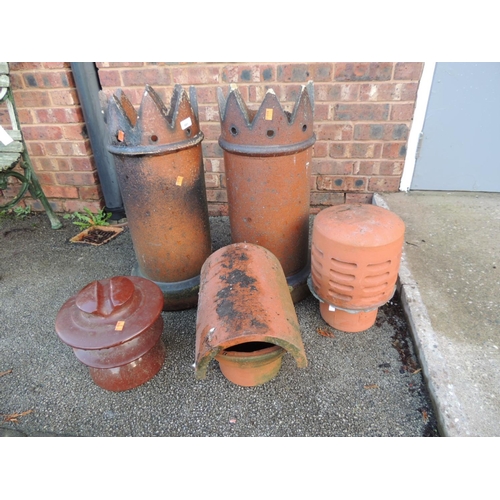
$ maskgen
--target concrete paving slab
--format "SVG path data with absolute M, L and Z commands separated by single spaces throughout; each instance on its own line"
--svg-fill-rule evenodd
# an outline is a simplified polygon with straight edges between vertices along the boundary
M 401 217 L 406 222 L 406 241 L 399 286 L 429 390 L 434 401 L 443 436 L 500 436 L 500 193 L 438 192 L 411 191 L 407 193 L 390 193 L 376 198 Z

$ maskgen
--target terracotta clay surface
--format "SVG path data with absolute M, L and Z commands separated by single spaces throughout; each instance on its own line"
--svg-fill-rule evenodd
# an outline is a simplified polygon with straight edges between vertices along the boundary
M 248 110 L 236 87 L 232 87 L 226 101 L 219 88 L 219 105 L 221 117 L 221 134 L 219 143 L 224 151 L 227 190 L 232 241 L 254 243 L 269 249 L 280 261 L 287 279 L 307 269 L 299 284 L 305 284 L 309 270 L 309 231 L 310 175 L 313 145 L 315 141 L 313 130 L 313 104 L 310 94 L 312 88 L 303 87 L 292 114 L 284 111 L 274 92 L 269 89 L 258 111 Z M 298 284 L 288 282 L 293 288 Z
M 88 366 L 92 377 L 98 385 L 108 390 L 117 391 L 127 390 L 142 384 L 154 376 L 162 366 L 165 356 L 165 350 L 161 338 L 164 323 L 161 314 L 163 303 L 162 291 L 151 281 L 138 277 L 119 276 L 90 283 L 63 305 L 56 318 L 55 328 L 58 335 L 63 342 L 72 347 L 77 358 Z
M 255 386 L 264 384 L 275 377 L 278 373 L 281 367 L 282 358 L 286 351 L 279 346 L 266 343 L 255 343 L 249 342 L 220 352 L 215 358 L 219 363 L 221 371 L 227 379 L 236 384 L 242 386 Z M 241 346 L 241 350 L 231 350 L 240 348 Z
M 394 294 L 403 247 L 405 226 L 403 221 L 395 214 L 385 209 L 370 204 L 335 205 L 322 211 L 316 216 L 313 227 L 311 254 L 311 273 L 313 293 L 325 303 L 321 305 L 321 315 L 331 326 L 344 331 L 362 331 L 372 326 L 375 321 L 377 308 L 387 302 Z
M 212 254 L 202 267 L 199 301 L 196 328 L 196 357 L 195 369 L 197 378 L 204 378 L 210 361 L 218 355 L 237 345 L 240 351 L 245 351 L 244 344 L 256 342 L 280 346 L 294 357 L 299 367 L 306 367 L 307 361 L 297 317 L 282 268 L 276 257 L 266 249 L 255 244 L 237 243 L 222 248 Z M 239 355 L 231 354 L 234 358 Z
M 150 86 L 146 87 L 138 114 L 123 93 L 119 92 L 109 100 L 108 119 L 111 141 L 109 149 L 116 159 L 116 170 L 131 233 L 138 269 L 133 274 L 152 280 L 159 285 L 186 282 L 186 289 L 183 294 L 176 290 L 169 294 L 168 285 L 164 289 L 166 310 L 195 306 L 199 288 L 188 281 L 199 275 L 201 267 L 211 251 L 211 243 L 201 143 L 203 138 L 194 106 L 179 85 L 175 87 L 170 110 L 166 108 L 157 94 Z M 196 97 L 192 91 L 192 101 Z

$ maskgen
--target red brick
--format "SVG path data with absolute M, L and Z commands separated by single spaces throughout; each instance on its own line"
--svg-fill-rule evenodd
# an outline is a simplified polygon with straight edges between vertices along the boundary
M 205 106 L 201 105 L 199 107 L 199 120 L 202 122 L 215 122 L 220 123 L 220 118 L 219 112 L 218 105 L 214 104 L 214 105 Z
M 97 174 L 92 172 L 57 172 L 55 175 L 55 179 L 59 185 L 68 186 L 91 186 L 96 184 L 97 180 Z
M 51 99 L 49 98 L 49 94 L 45 91 L 36 91 L 28 90 L 26 91 L 18 91 L 14 92 L 14 98 L 17 108 L 27 108 L 46 107 L 51 105 Z
M 214 203 L 209 203 L 208 206 L 208 210 L 209 216 L 227 216 L 228 214 L 228 205 L 226 204 Z
M 354 174 L 359 175 L 369 176 L 378 174 L 379 163 L 374 161 L 358 161 L 354 169 Z
M 64 139 L 71 140 L 77 140 L 86 139 L 88 136 L 86 130 L 86 124 L 76 124 L 74 125 L 65 125 L 61 127 L 63 132 Z
M 419 62 L 415 62 L 409 63 L 400 62 L 396 63 L 394 75 L 394 80 L 419 80 L 421 76 L 423 69 L 423 63 Z
M 379 143 L 369 143 L 363 142 L 361 143 L 353 143 L 349 144 L 348 156 L 352 158 L 379 158 L 381 154 L 382 149 L 382 145 Z
M 402 100 L 403 84 L 399 83 L 374 83 L 370 84 L 362 84 L 360 87 L 360 93 L 359 97 L 360 101 L 398 101 Z
M 79 101 L 77 93 L 75 89 L 69 89 L 65 90 L 50 91 L 50 98 L 53 105 L 59 106 L 63 106 L 79 104 Z
M 93 186 L 82 186 L 78 187 L 79 194 L 81 199 L 85 201 L 90 200 L 101 200 L 103 196 L 101 189 L 99 185 Z
M 119 70 L 112 70 L 100 69 L 98 72 L 98 76 L 100 83 L 102 87 L 121 87 L 122 83 Z
M 224 163 L 224 162 L 223 158 L 215 158 L 213 159 L 209 158 L 204 160 L 205 168 L 206 172 L 225 172 Z
M 141 69 L 123 70 L 121 72 L 121 76 L 124 86 L 138 86 L 145 87 L 146 84 L 153 86 L 158 85 L 170 85 L 171 81 L 169 69 L 165 68 L 139 68 Z
M 284 101 L 285 99 L 286 90 L 280 85 L 269 85 L 250 85 L 247 87 L 238 87 L 238 91 L 246 90 L 248 93 L 248 103 L 261 103 L 264 99 L 266 94 L 269 89 L 272 89 L 280 102 Z M 227 91 L 223 94 L 227 96 Z
M 334 108 L 334 120 L 343 121 L 372 121 L 387 120 L 389 116 L 389 104 L 370 104 L 366 103 L 358 104 L 336 104 Z
M 72 158 L 69 160 L 71 165 L 70 169 L 74 171 L 94 171 L 96 168 L 93 157 L 87 158 Z
M 93 154 L 90 145 L 89 141 L 72 142 L 67 140 L 63 141 L 57 142 L 46 142 L 45 147 L 48 155 L 57 156 L 90 156 Z
M 348 156 L 348 148 L 349 144 L 347 143 L 337 143 L 331 142 L 329 148 L 329 156 L 333 158 L 347 158 Z
M 72 186 L 64 186 L 48 185 L 46 186 L 42 186 L 45 194 L 48 198 L 63 198 L 78 199 L 78 191 L 76 187 Z
M 400 180 L 400 176 L 396 177 L 373 177 L 369 179 L 368 190 L 372 192 L 395 192 L 399 190 Z
M 218 143 L 219 142 L 209 141 L 203 141 L 202 144 L 203 157 L 206 158 L 219 158 L 223 156 L 223 151 L 220 147 Z
M 403 170 L 404 166 L 404 161 L 384 161 L 380 163 L 379 174 L 382 175 L 402 175 Z
M 314 144 L 313 149 L 313 158 L 317 158 L 326 157 L 328 153 L 328 142 L 324 142 L 320 141 L 317 140 Z
M 36 168 L 38 172 L 38 170 L 55 172 L 56 171 L 67 171 L 69 168 L 69 163 L 68 159 L 64 158 L 45 157 L 43 158 L 36 158 Z
M 261 81 L 261 69 L 259 65 L 231 65 L 223 67 L 221 73 L 222 81 L 228 83 L 255 83 Z
M 23 76 L 26 87 L 36 87 L 50 89 L 75 87 L 72 73 L 68 69 L 67 71 L 41 72 L 24 73 Z
M 383 143 L 382 157 L 386 159 L 389 158 L 405 158 L 407 149 L 406 147 L 406 143 Z
M 24 198 L 25 205 L 30 207 L 32 212 L 45 212 L 45 209 L 39 200 L 35 200 L 29 197 Z M 51 207 L 55 213 L 63 213 L 64 209 L 63 208 L 63 202 L 58 200 L 48 200 Z
M 24 89 L 24 81 L 22 77 L 22 73 L 19 73 L 11 72 L 9 76 L 10 78 L 11 89 L 15 92 L 16 90 L 20 90 Z
M 207 188 L 219 188 L 220 186 L 220 179 L 219 174 L 213 173 L 205 173 L 205 183 Z
M 113 67 L 117 68 L 126 67 L 140 67 L 144 66 L 144 62 L 97 62 L 95 63 L 98 68 L 104 68 Z
M 289 110 L 287 111 L 293 112 L 294 107 L 297 101 L 300 96 L 302 89 L 302 85 L 297 85 L 294 84 L 290 85 L 286 85 L 279 87 L 281 90 L 281 94 L 276 93 L 278 98 L 283 104 L 284 109 Z
M 416 100 L 419 83 L 415 82 L 416 83 L 402 83 L 401 97 L 401 101 L 414 101 Z
M 356 162 L 351 161 L 347 161 L 323 160 L 319 161 L 313 158 L 312 168 L 312 172 L 316 174 L 347 175 L 352 174 Z
M 320 192 L 311 192 L 311 205 L 325 205 L 330 206 L 332 205 L 343 204 L 345 199 L 345 193 Z
M 43 143 L 41 143 L 30 141 L 26 141 L 27 150 L 30 157 L 39 157 L 47 155 Z
M 310 79 L 316 82 L 331 82 L 333 75 L 333 63 L 308 63 L 308 70 L 310 74 Z
M 319 102 L 328 101 L 339 101 L 341 94 L 341 86 L 339 85 L 326 84 L 315 84 L 314 87 L 315 97 L 315 101 Z
M 337 191 L 366 191 L 367 181 L 366 177 L 344 176 L 318 176 L 317 184 L 318 190 Z
M 23 127 L 23 134 L 26 140 L 58 140 L 63 138 L 62 130 L 61 127 L 52 125 L 41 125 L 35 126 L 29 126 Z
M 57 69 L 70 68 L 70 63 L 68 62 L 44 62 L 43 65 L 45 68 L 50 69 Z
M 197 100 L 199 104 L 216 104 L 216 106 L 218 102 L 217 97 L 217 89 L 214 85 L 209 87 L 197 87 L 196 92 Z
M 227 194 L 226 190 L 216 189 L 208 189 L 207 192 L 207 202 L 227 203 Z
M 80 123 L 84 121 L 83 115 L 82 111 L 80 107 L 72 107 L 70 108 L 56 108 L 40 109 L 34 110 L 35 115 L 37 123 Z
M 390 118 L 393 121 L 411 121 L 413 118 L 415 104 L 413 101 L 412 103 L 402 104 L 392 104 L 392 108 Z
M 90 209 L 93 213 L 97 213 L 103 206 L 102 200 L 98 201 L 86 200 L 77 199 L 73 200 L 66 200 L 63 205 L 64 207 L 64 212 L 70 213 L 77 212 L 83 212 L 85 208 Z
M 309 178 L 309 182 L 310 190 L 316 190 L 317 188 L 317 176 L 315 175 L 310 175 Z
M 347 204 L 351 203 L 352 204 L 363 203 L 368 204 L 372 204 L 373 194 L 369 193 L 365 194 L 359 193 L 346 193 L 346 197 L 345 202 Z
M 376 124 L 355 124 L 354 129 L 354 140 L 384 140 L 388 141 L 395 140 L 406 140 L 408 137 L 409 129 L 406 124 L 395 124 L 391 123 L 387 124 Z
M 321 124 L 316 127 L 316 135 L 318 140 L 333 141 L 348 141 L 352 140 L 353 136 L 353 129 L 351 125 L 343 124 Z
M 329 120 L 330 112 L 330 105 L 326 103 L 319 103 L 315 102 L 314 111 L 314 119 L 316 122 Z
M 171 68 L 172 79 L 173 83 L 177 83 L 183 85 L 216 84 L 220 84 L 221 80 L 218 67 L 215 67 L 200 65 L 188 67 L 177 67 Z
M 54 174 L 53 172 L 49 172 L 39 171 L 37 170 L 36 174 L 39 181 L 43 186 L 56 184 Z
M 212 140 L 214 141 L 219 139 L 221 132 L 220 125 L 221 124 L 212 122 L 213 123 L 207 122 L 201 124 L 201 129 L 204 135 L 206 141 L 207 140 Z
M 34 122 L 33 114 L 31 110 L 27 109 L 17 109 L 18 117 L 20 123 L 23 124 L 33 124 Z M 5 123 L 10 123 L 10 117 L 7 122 Z
M 378 63 L 374 62 L 368 63 L 336 63 L 335 65 L 334 80 L 339 81 L 382 81 L 391 79 L 393 67 L 393 63 L 387 62 Z
M 281 64 L 277 66 L 277 82 L 300 82 L 307 83 L 310 78 L 310 73 L 309 73 L 307 64 L 288 63 L 283 65 Z
M 9 62 L 9 68 L 11 72 L 29 70 L 39 69 L 43 68 L 43 64 L 40 62 Z

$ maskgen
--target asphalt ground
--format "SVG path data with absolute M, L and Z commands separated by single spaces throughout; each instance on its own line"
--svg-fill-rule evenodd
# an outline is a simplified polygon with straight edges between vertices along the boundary
M 295 305 L 308 361 L 307 368 L 299 369 L 290 354 L 285 355 L 278 377 L 261 386 L 249 388 L 234 385 L 223 376 L 216 361 L 211 362 L 205 380 L 196 380 L 194 374 L 196 309 L 162 313 L 164 321 L 163 339 L 168 353 L 163 367 L 153 379 L 135 389 L 116 393 L 101 389 L 91 379 L 87 368 L 57 336 L 54 327 L 56 315 L 65 301 L 92 281 L 130 273 L 136 261 L 128 228 L 115 239 L 101 246 L 69 243 L 79 229 L 66 220 L 61 230 L 52 230 L 46 217 L 40 213 L 22 219 L 15 217 L 2 218 L 0 230 L 1 251 L 0 268 L 0 396 L 0 434 L 24 436 L 167 436 L 171 437 L 236 436 L 280 437 L 291 436 L 337 437 L 346 436 L 434 436 L 438 434 L 436 420 L 414 349 L 406 321 L 397 297 L 381 308 L 375 326 L 365 332 L 354 334 L 332 330 L 321 318 L 317 300 L 311 296 Z M 214 250 L 231 243 L 228 217 L 210 218 Z M 327 332 L 331 337 L 321 336 L 320 331 Z

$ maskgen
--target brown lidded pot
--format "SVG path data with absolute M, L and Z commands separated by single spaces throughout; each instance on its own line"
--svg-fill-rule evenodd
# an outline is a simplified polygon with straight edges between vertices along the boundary
M 299 367 L 305 367 L 307 362 L 296 313 L 283 270 L 277 258 L 268 250 L 258 245 L 247 243 L 236 243 L 222 248 L 212 254 L 202 267 L 196 330 L 196 378 L 204 379 L 210 360 L 216 359 L 224 376 L 233 383 L 243 386 L 253 386 L 260 385 L 274 378 L 280 370 L 282 357 L 287 351 L 294 357 Z
M 320 311 L 323 318 L 329 325 L 341 331 L 357 332 L 366 330 L 375 324 L 378 308 L 392 298 L 394 293 L 403 249 L 405 226 L 403 221 L 395 214 L 386 209 L 370 204 L 336 205 L 323 210 L 316 216 L 313 227 L 311 251 L 311 276 L 310 285 L 312 293 L 320 300 Z
M 161 314 L 164 299 L 161 289 L 151 281 L 140 277 L 119 276 L 90 283 L 63 305 L 56 318 L 55 328 L 60 340 L 72 347 L 77 358 L 88 367 L 91 377 L 98 386 L 111 391 L 125 391 L 143 384 L 155 376 L 162 367 L 165 357 L 165 347 L 161 339 L 163 328 L 163 321 Z

